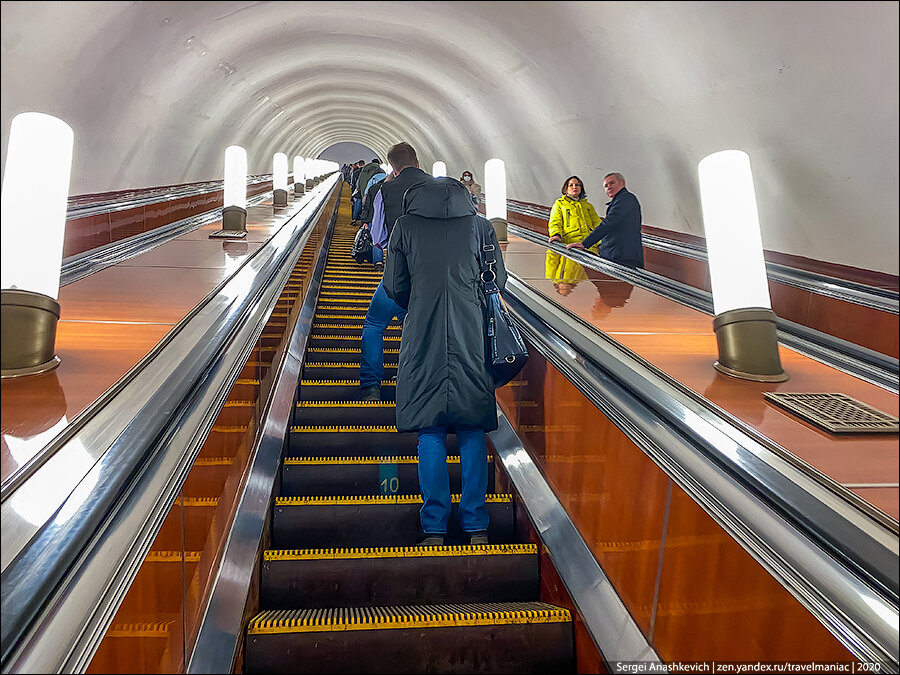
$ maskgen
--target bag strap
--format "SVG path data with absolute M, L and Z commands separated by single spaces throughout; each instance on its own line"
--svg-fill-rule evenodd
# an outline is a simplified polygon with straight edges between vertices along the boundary
M 478 237 L 480 246 L 479 259 L 481 270 L 481 278 L 483 290 L 486 296 L 492 293 L 499 293 L 499 289 L 496 283 L 496 260 L 495 247 L 486 236 L 486 221 L 478 218 Z

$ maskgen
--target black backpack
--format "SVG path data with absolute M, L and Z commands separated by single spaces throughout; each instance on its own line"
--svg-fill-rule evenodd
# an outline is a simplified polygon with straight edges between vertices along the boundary
M 365 262 L 372 263 L 374 259 L 373 256 L 373 243 L 371 234 L 367 226 L 361 226 L 356 234 L 353 245 L 351 249 L 350 255 L 356 262 L 361 264 Z

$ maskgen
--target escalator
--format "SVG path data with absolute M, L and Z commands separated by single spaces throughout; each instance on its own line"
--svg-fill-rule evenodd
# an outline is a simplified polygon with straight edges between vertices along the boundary
M 343 212 L 335 226 L 309 339 L 293 419 L 285 449 L 270 522 L 269 545 L 260 563 L 259 613 L 247 624 L 243 672 L 355 672 L 575 672 L 572 617 L 569 610 L 540 602 L 539 547 L 520 537 L 512 495 L 494 491 L 496 469 L 491 471 L 487 499 L 490 545 L 468 546 L 457 528 L 455 515 L 460 489 L 459 460 L 453 435 L 448 436 L 448 463 L 454 507 L 445 547 L 414 547 L 422 537 L 418 514 L 422 502 L 418 486 L 415 434 L 400 434 L 395 430 L 394 385 L 400 342 L 400 326 L 395 322 L 385 333 L 385 373 L 381 402 L 358 401 L 360 344 L 364 316 L 381 274 L 371 267 L 356 265 L 348 255 L 355 232 Z

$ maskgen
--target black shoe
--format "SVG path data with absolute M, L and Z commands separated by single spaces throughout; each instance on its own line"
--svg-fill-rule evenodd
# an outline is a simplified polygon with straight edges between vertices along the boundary
M 361 388 L 359 400 L 364 402 L 373 401 L 381 401 L 381 389 L 379 385 L 375 385 L 367 387 Z
M 489 541 L 487 533 L 484 529 L 483 531 L 478 531 L 469 533 L 470 535 L 469 545 L 474 546 L 484 546 L 489 545 Z
M 383 272 L 384 268 L 384 263 L 379 261 L 379 262 L 374 263 L 374 267 L 376 271 Z
M 426 537 L 415 545 L 417 547 L 421 547 L 444 546 L 444 536 L 439 534 L 426 534 Z

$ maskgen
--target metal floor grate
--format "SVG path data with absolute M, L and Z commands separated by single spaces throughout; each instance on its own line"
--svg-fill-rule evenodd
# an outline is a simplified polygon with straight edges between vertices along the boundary
M 836 393 L 779 393 L 765 392 L 765 398 L 791 411 L 803 419 L 823 428 L 832 433 L 898 433 L 900 422 L 897 418 L 844 394 Z

